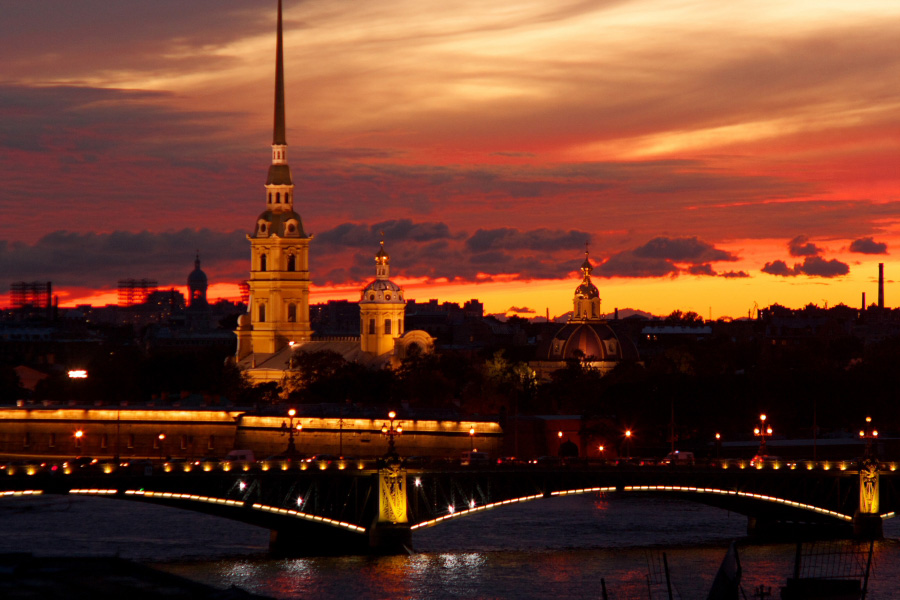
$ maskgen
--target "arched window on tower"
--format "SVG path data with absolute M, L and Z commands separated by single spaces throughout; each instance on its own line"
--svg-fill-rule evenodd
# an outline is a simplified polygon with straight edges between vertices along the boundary
M 261 254 L 260 257 L 260 271 L 266 272 L 267 268 L 267 258 L 266 254 Z
M 272 202 L 272 196 L 271 191 L 268 195 L 268 203 L 271 204 Z
M 292 272 L 296 270 L 296 259 L 295 255 L 291 254 L 289 254 L 287 260 L 287 271 L 288 271 Z
M 276 198 L 275 202 L 276 204 L 280 204 L 281 202 L 281 198 L 280 193 L 276 193 Z
M 287 192 L 286 191 L 284 200 L 286 204 L 290 202 L 290 193 Z
M 370 318 L 369 323 L 369 334 L 373 336 L 376 332 L 376 322 L 374 318 Z
M 386 318 L 384 322 L 384 333 L 390 335 L 392 332 L 392 322 L 390 318 Z
M 287 316 L 288 322 L 296 322 L 297 310 L 296 304 L 290 302 L 287 309 Z
M 258 320 L 261 324 L 262 323 L 266 322 L 266 307 L 264 304 L 260 304 L 258 310 Z

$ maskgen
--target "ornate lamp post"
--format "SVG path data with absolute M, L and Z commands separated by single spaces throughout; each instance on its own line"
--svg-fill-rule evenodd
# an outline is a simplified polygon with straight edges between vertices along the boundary
M 720 458 L 721 438 L 721 434 L 717 432 L 715 435 L 716 455 L 716 459 L 719 460 Z
M 878 433 L 872 424 L 872 417 L 867 415 L 865 428 L 859 432 L 860 438 L 865 440 L 865 452 L 864 456 L 867 458 L 871 458 L 873 453 L 872 450 L 872 444 L 873 440 L 877 439 Z
M 157 437 L 160 453 L 160 462 L 163 463 L 164 447 L 164 440 L 166 439 L 166 435 L 164 432 L 160 432 Z
M 469 431 L 470 443 L 470 447 L 473 452 L 475 450 L 474 445 L 475 434 L 475 430 L 474 426 L 472 426 Z
M 388 452 L 385 458 L 398 459 L 398 456 L 396 452 L 394 437 L 402 434 L 402 427 L 398 422 L 395 426 L 396 412 L 391 410 L 388 415 L 389 419 L 389 423 L 384 423 L 381 430 L 383 435 L 387 436 L 389 441 Z
M 767 415 L 763 414 L 760 414 L 760 423 L 758 427 L 754 428 L 754 435 L 760 437 L 761 443 L 758 451 L 758 455 L 763 456 L 767 456 L 766 437 L 773 435 L 773 430 L 771 426 L 766 424 Z
M 630 459 L 630 445 L 632 436 L 632 432 L 629 428 L 624 433 L 625 439 L 626 459 Z
M 298 434 L 302 429 L 302 424 L 298 422 L 296 428 L 293 422 L 296 415 L 296 410 L 292 408 L 288 410 L 289 423 L 282 422 L 281 427 L 282 434 L 283 436 L 286 432 L 288 436 L 288 444 L 286 454 L 289 458 L 295 456 L 297 452 L 295 447 L 294 440 L 295 430 Z

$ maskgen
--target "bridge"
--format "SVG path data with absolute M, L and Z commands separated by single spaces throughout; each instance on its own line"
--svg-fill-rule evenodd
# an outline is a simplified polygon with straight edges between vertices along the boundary
M 724 460 L 702 465 L 683 466 L 579 461 L 550 464 L 501 464 L 463 466 L 445 463 L 408 464 L 398 458 L 376 460 L 281 460 L 256 462 L 121 464 L 111 461 L 83 466 L 71 464 L 10 464 L 0 472 L 0 499 L 49 494 L 92 496 L 151 503 L 198 511 L 263 527 L 272 531 L 270 549 L 274 555 L 307 555 L 404 552 L 412 546 L 412 534 L 417 530 L 520 503 L 578 494 L 653 494 L 692 500 L 748 516 L 750 533 L 783 532 L 786 525 L 810 527 L 833 536 L 880 537 L 882 520 L 894 517 L 900 504 L 897 464 L 868 461 L 776 462 L 752 465 L 747 461 Z

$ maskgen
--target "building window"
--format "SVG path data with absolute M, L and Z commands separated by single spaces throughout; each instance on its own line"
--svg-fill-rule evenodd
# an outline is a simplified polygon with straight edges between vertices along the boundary
M 285 194 L 285 202 L 286 204 L 289 203 L 290 199 L 290 195 L 287 191 Z
M 370 336 L 375 334 L 376 323 L 374 318 L 369 319 L 369 332 Z
M 281 202 L 281 198 L 280 193 L 276 193 L 276 198 L 275 202 L 276 204 L 280 204 Z
M 101 435 L 100 445 L 101 449 L 106 449 L 108 446 L 108 434 L 105 433 Z
M 400 319 L 398 321 L 398 335 L 402 335 L 404 330 L 403 329 L 403 321 L 404 320 Z
M 296 258 L 294 254 L 289 254 L 287 261 L 287 271 L 292 272 L 296 270 Z M 292 229 L 290 229 L 292 226 L 288 229 L 292 231 Z
M 50 433 L 48 443 L 48 447 L 52 448 L 56 447 L 56 434 L 54 433 Z
M 214 450 L 215 448 L 215 437 L 211 435 L 210 435 L 208 439 L 208 443 L 207 448 L 209 450 Z
M 260 304 L 258 310 L 258 321 L 262 323 L 266 322 L 266 315 L 265 304 Z
M 260 271 L 265 272 L 267 269 L 267 258 L 266 254 L 261 254 L 260 257 Z
M 287 315 L 288 313 L 288 322 L 296 322 L 296 315 L 297 311 L 296 309 L 296 305 L 291 302 L 288 306 Z
M 31 438 L 30 433 L 26 432 L 23 437 L 23 448 L 27 448 L 30 447 L 31 443 Z
M 127 438 L 127 448 L 132 449 L 135 447 L 135 435 L 133 434 L 129 434 Z
M 188 447 L 188 436 L 186 435 L 182 435 L 181 438 L 180 442 L 180 446 L 182 450 L 186 450 Z
M 268 203 L 271 204 L 272 202 L 272 195 L 270 192 L 268 195 Z
M 386 334 L 390 334 L 392 333 L 391 328 L 392 330 L 391 324 L 391 320 L 389 319 L 385 319 L 384 326 L 384 333 Z

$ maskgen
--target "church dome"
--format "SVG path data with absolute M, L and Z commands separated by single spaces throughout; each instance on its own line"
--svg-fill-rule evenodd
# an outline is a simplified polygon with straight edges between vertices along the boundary
M 258 216 L 256 232 L 253 237 L 264 237 L 275 236 L 285 238 L 303 238 L 307 237 L 303 229 L 301 217 L 294 210 L 280 211 L 267 210 Z
M 390 280 L 384 279 L 376 279 L 371 282 L 362 290 L 360 304 L 385 303 L 390 303 L 392 304 L 404 302 L 402 288 Z
M 187 282 L 189 288 L 200 287 L 205 287 L 209 283 L 205 272 L 200 269 L 198 258 L 195 262 L 195 269 L 189 274 Z
M 561 328 L 548 343 L 542 345 L 538 352 L 537 360 L 562 361 L 570 359 L 586 359 L 594 361 L 602 361 L 639 360 L 639 354 L 633 342 L 627 336 L 620 336 L 605 322 L 592 322 L 576 323 L 570 322 Z
M 586 299 L 599 298 L 599 289 L 588 279 L 580 284 L 576 289 L 575 294 L 577 298 Z

